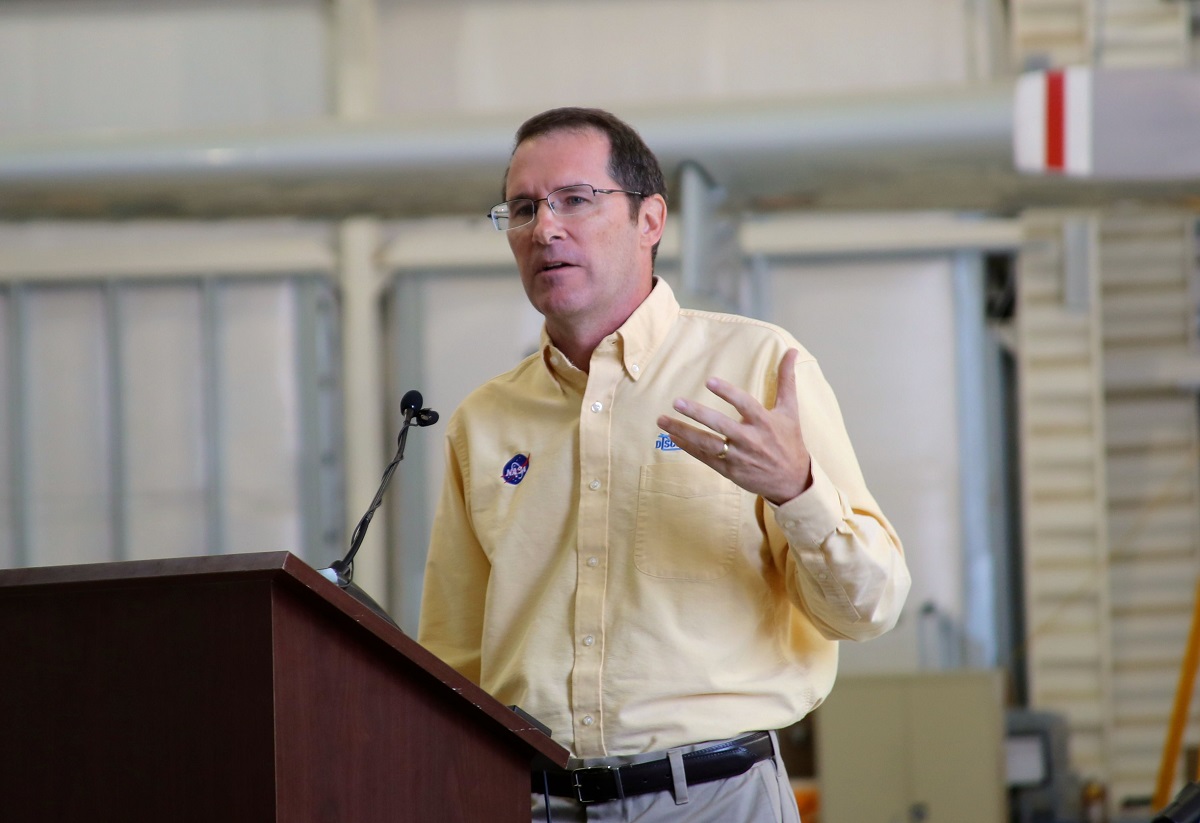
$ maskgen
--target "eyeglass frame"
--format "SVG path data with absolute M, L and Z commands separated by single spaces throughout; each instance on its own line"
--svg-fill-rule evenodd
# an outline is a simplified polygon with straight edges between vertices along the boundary
M 561 187 L 548 193 L 546 197 L 540 198 L 521 197 L 504 201 L 494 206 L 486 215 L 492 222 L 494 228 L 498 231 L 505 232 L 526 227 L 534 223 L 537 219 L 538 203 L 546 202 L 552 213 L 560 217 L 570 217 L 593 210 L 594 205 L 582 211 L 563 214 L 550 202 L 550 198 L 559 193 L 570 189 L 586 187 L 592 190 L 593 194 L 608 194 L 621 193 L 645 198 L 646 194 L 638 191 L 615 189 L 601 189 L 586 183 L 578 183 Z M 529 201 L 534 205 L 530 221 L 513 226 L 511 225 L 504 228 L 499 227 L 496 210 L 513 202 Z

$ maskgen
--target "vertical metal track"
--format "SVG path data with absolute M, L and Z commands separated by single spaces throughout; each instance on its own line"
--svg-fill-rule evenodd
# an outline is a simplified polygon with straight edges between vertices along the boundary
M 750 258 L 747 288 L 743 294 L 742 311 L 750 316 L 770 322 L 779 322 L 772 315 L 770 307 L 775 305 L 773 295 L 773 281 L 769 262 L 765 254 L 757 253 Z
M 979 254 L 960 253 L 955 255 L 952 275 L 955 315 L 957 396 L 959 427 L 959 475 L 963 562 L 963 590 L 972 594 L 965 599 L 963 618 L 969 643 L 965 652 L 968 665 L 993 666 L 996 660 L 996 605 L 991 581 L 995 570 L 995 547 L 990 545 L 988 501 L 991 467 L 987 458 L 987 396 L 984 367 L 986 356 L 986 328 L 983 267 Z
M 108 377 L 107 385 L 109 460 L 109 484 L 108 495 L 111 550 L 113 559 L 124 560 L 129 558 L 128 512 L 128 475 L 126 461 L 126 446 L 124 388 L 124 361 L 121 340 L 121 284 L 109 278 L 104 282 L 103 291 L 105 313 L 104 340 Z
M 204 449 L 206 496 L 207 549 L 209 554 L 223 554 L 227 548 L 225 505 L 226 493 L 225 484 L 224 447 L 221 386 L 219 336 L 221 327 L 219 302 L 221 283 L 216 277 L 208 276 L 201 279 L 202 301 L 202 391 L 204 407 Z
M 285 281 L 292 292 L 295 305 L 295 333 L 294 366 L 299 398 L 299 435 L 296 483 L 300 500 L 299 518 L 303 556 L 311 563 L 319 563 L 325 560 L 322 530 L 324 505 L 321 496 L 321 477 L 322 441 L 317 410 L 320 402 L 320 377 L 316 354 L 318 289 L 312 277 L 294 277 Z
M 13 560 L 15 567 L 32 566 L 32 537 L 30 533 L 32 485 L 29 475 L 27 444 L 29 439 L 27 406 L 28 390 L 28 365 L 26 348 L 28 328 L 26 287 L 19 283 L 14 283 L 9 290 L 8 313 L 9 338 L 8 342 L 9 362 L 8 396 L 10 427 L 10 451 L 12 490 L 11 500 Z

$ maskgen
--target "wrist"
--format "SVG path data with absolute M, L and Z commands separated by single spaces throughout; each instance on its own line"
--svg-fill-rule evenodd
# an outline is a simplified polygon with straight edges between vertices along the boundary
M 813 485 L 813 479 L 810 459 L 804 473 L 804 480 L 801 482 L 781 491 L 780 495 L 764 495 L 764 499 L 776 506 L 780 506 L 799 497 Z

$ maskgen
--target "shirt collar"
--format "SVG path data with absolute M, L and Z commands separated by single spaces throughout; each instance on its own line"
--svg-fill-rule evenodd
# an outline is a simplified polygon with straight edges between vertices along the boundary
M 626 371 L 631 380 L 638 381 L 646 372 L 647 366 L 668 334 L 680 311 L 680 307 L 669 285 L 662 278 L 655 277 L 652 292 L 616 332 L 622 343 L 622 359 Z
M 651 292 L 619 329 L 614 333 L 621 347 L 622 363 L 627 375 L 636 382 L 645 374 L 648 365 L 670 330 L 680 311 L 680 306 L 667 282 L 656 276 Z M 587 381 L 587 374 L 572 364 L 566 356 L 554 346 L 543 325 L 541 336 L 541 349 L 544 366 L 561 389 L 565 384 L 582 391 Z
M 541 350 L 543 363 L 549 376 L 557 385 L 560 391 L 565 393 L 567 388 L 572 388 L 578 393 L 583 393 L 587 380 L 587 374 L 573 364 L 568 357 L 553 344 L 544 326 L 541 333 Z

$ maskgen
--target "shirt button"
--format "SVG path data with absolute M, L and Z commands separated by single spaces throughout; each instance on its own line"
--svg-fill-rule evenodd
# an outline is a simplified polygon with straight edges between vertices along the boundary
M 828 577 L 827 573 L 823 572 L 822 572 L 818 574 L 818 579 L 823 580 L 821 581 L 828 579 Z
M 597 557 L 593 556 L 588 557 L 586 562 L 588 566 L 593 568 L 597 566 L 599 562 Z
M 603 410 L 603 404 L 598 401 L 592 404 L 590 408 L 592 412 L 597 413 Z
M 594 721 L 593 716 L 587 715 L 582 718 L 582 722 L 584 726 L 589 726 L 593 725 Z
M 593 635 L 588 635 L 583 638 L 583 644 L 590 647 L 590 646 L 594 645 L 595 639 Z
M 785 529 L 794 529 L 798 524 L 796 520 L 788 520 L 783 523 Z
M 558 360 L 557 356 L 552 356 L 549 358 L 549 362 L 553 365 L 558 365 Z
M 630 368 L 631 372 L 635 374 L 639 373 L 640 369 L 640 368 L 637 364 L 633 364 Z
M 600 489 L 602 483 L 597 479 L 593 479 L 589 484 L 589 488 L 594 491 Z

